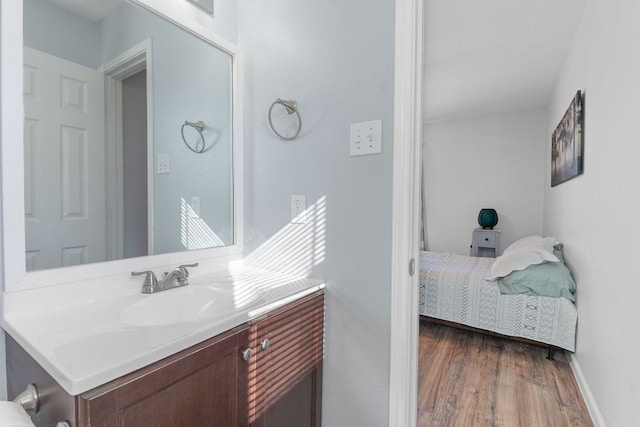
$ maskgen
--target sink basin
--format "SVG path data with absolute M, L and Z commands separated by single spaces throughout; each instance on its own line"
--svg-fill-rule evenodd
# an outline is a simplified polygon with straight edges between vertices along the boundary
M 159 326 L 191 322 L 228 315 L 234 308 L 234 302 L 232 294 L 215 288 L 201 285 L 188 285 L 186 286 L 148 295 L 140 295 L 141 299 L 129 305 L 121 312 L 120 319 L 124 324 L 135 326 Z

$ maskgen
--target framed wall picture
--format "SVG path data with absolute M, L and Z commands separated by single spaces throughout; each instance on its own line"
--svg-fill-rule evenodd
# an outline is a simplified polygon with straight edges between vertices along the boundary
M 569 180 L 583 173 L 583 101 L 581 91 L 578 90 L 562 119 L 552 134 L 551 161 L 551 188 Z

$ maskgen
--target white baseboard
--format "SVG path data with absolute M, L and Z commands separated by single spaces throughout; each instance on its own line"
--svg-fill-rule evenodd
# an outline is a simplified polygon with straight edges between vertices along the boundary
M 606 425 L 598 407 L 594 397 L 590 389 L 574 353 L 571 353 L 570 358 L 570 366 L 575 377 L 595 427 L 606 427 Z

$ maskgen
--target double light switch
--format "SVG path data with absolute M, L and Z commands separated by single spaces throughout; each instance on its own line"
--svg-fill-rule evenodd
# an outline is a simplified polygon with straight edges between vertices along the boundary
M 352 124 L 350 128 L 350 156 L 355 156 L 377 154 L 381 153 L 381 120 L 374 120 L 376 121 L 371 121 Z

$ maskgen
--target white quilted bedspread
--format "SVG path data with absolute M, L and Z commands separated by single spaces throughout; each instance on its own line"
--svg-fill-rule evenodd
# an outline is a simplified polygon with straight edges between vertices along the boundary
M 469 257 L 450 253 L 421 252 L 420 267 L 420 292 L 419 311 L 422 315 L 458 323 L 510 336 L 521 337 L 560 347 L 571 351 L 575 351 L 575 337 L 577 318 L 577 312 L 574 304 L 565 298 L 555 298 L 543 296 L 515 295 L 501 294 L 496 282 L 484 280 L 489 274 L 494 258 Z

